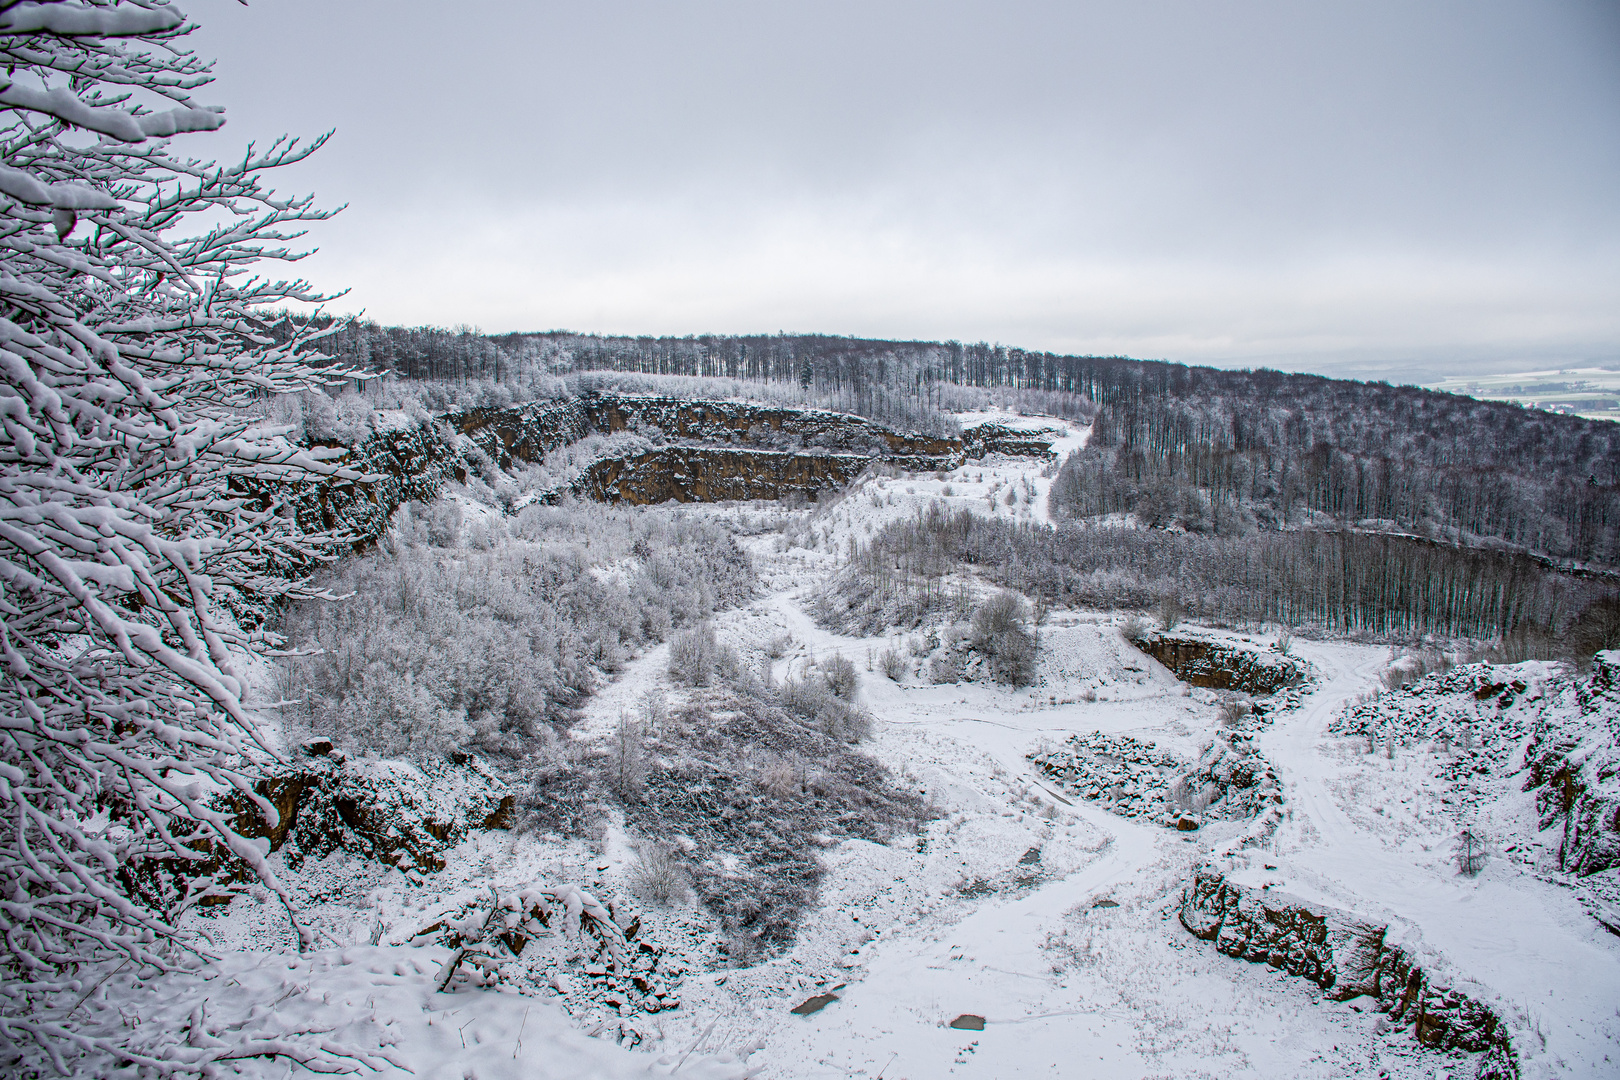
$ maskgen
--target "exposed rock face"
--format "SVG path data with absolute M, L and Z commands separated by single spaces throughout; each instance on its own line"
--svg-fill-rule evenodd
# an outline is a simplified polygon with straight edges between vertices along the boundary
M 656 430 L 676 439 L 710 441 L 774 449 L 806 447 L 888 458 L 910 468 L 941 468 L 963 453 L 963 440 L 897 432 L 859 416 L 808 409 L 804 410 L 736 402 L 694 401 L 673 398 L 592 394 L 581 400 L 595 430 L 603 433 Z
M 979 458 L 992 454 L 1033 457 L 1053 457 L 1051 431 L 1039 432 L 1015 429 L 997 423 L 983 423 L 963 431 L 960 450 L 964 457 Z
M 1414 1037 L 1428 1047 L 1483 1053 L 1476 1076 L 1498 1080 L 1518 1077 L 1518 1066 L 1502 1019 L 1470 994 L 1435 981 L 1399 941 L 1403 931 L 1276 891 L 1238 884 L 1212 867 L 1202 867 L 1184 891 L 1179 918 L 1186 929 L 1227 955 L 1268 964 L 1312 980 L 1339 1000 L 1368 994 L 1394 1023 L 1411 1026 Z
M 1432 673 L 1393 691 L 1347 708 L 1329 727 L 1333 734 L 1366 737 L 1371 745 L 1427 741 L 1440 747 L 1438 776 L 1449 784 L 1455 806 L 1477 806 L 1483 795 L 1478 781 L 1487 777 L 1515 777 L 1522 790 L 1534 792 L 1544 844 L 1556 853 L 1558 868 L 1584 876 L 1620 866 L 1620 651 L 1597 653 L 1588 675 L 1578 675 L 1566 665 L 1535 660 L 1512 665 L 1472 664 Z
M 470 756 L 421 768 L 399 761 L 348 761 L 325 740 L 310 740 L 302 754 L 283 771 L 258 782 L 255 789 L 276 806 L 281 820 L 272 828 L 252 809 L 242 805 L 235 825 L 244 836 L 268 838 L 272 850 L 283 850 L 294 865 L 305 856 L 322 856 L 339 849 L 380 860 L 404 869 L 429 872 L 444 869 L 443 851 L 465 839 L 470 829 L 510 828 L 515 799 L 481 760 Z
M 361 550 L 381 535 L 394 511 L 408 500 L 432 500 L 445 484 L 493 465 L 501 469 L 539 462 L 550 452 L 593 433 L 640 432 L 686 443 L 630 458 L 610 458 L 591 464 L 570 489 L 576 494 L 606 501 L 638 503 L 774 499 L 844 487 L 875 459 L 913 471 L 946 468 L 989 453 L 1050 457 L 1052 433 L 1019 431 L 996 424 L 979 425 L 955 439 L 897 432 L 859 416 L 743 403 L 595 393 L 583 397 L 461 412 L 381 430 L 351 449 L 347 463 L 369 476 L 360 482 L 310 484 L 293 505 L 306 528 L 343 530 Z
M 573 485 L 574 492 L 600 501 L 645 504 L 667 502 L 711 502 L 729 500 L 780 499 L 796 492 L 813 501 L 820 491 L 844 487 L 870 465 L 872 459 L 846 454 L 809 454 L 683 446 L 666 448 L 626 459 L 609 459 L 593 463 Z
M 540 461 L 551 451 L 584 438 L 595 426 L 586 400 L 565 399 L 496 409 L 477 409 L 441 418 L 458 433 L 467 437 L 502 469 L 507 469 L 515 462 L 531 463 Z
M 1306 668 L 1302 661 L 1276 653 L 1245 649 L 1225 643 L 1188 636 L 1153 633 L 1134 639 L 1132 644 L 1158 661 L 1192 686 L 1265 695 L 1302 681 Z
M 1551 706 L 1543 710 L 1524 752 L 1525 773 L 1524 790 L 1535 790 L 1540 829 L 1555 830 L 1561 867 L 1583 876 L 1620 866 L 1620 649 L 1596 653 L 1590 674 L 1585 680 L 1571 680 L 1548 696 Z

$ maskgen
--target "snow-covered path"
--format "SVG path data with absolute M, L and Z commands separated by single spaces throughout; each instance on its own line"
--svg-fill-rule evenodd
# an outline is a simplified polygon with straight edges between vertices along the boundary
M 793 950 L 765 964 L 690 980 L 680 1015 L 668 1017 L 668 1045 L 702 1044 L 708 1030 L 764 1045 L 755 1060 L 772 1077 L 1084 1076 L 1397 1077 L 1448 1075 L 1454 1066 L 1356 1004 L 1330 1002 L 1308 981 L 1221 955 L 1185 932 L 1173 916 L 1192 867 L 1234 833 L 1218 823 L 1189 836 L 1137 823 L 1066 798 L 1033 771 L 1025 755 L 1042 743 L 1084 731 L 1130 734 L 1189 756 L 1218 728 L 1214 708 L 1182 696 L 1174 678 L 1121 642 L 1108 616 L 1076 611 L 1043 633 L 1043 683 L 1024 692 L 978 683 L 936 685 L 913 675 L 896 684 L 874 669 L 873 658 L 903 639 L 842 637 L 819 627 L 804 607 L 849 544 L 932 503 L 1015 519 L 1042 519 L 1050 480 L 1035 464 L 1002 461 L 937 475 L 873 478 L 787 532 L 750 540 L 771 593 L 716 620 L 721 641 L 756 648 L 773 639 L 790 642 L 771 672 L 776 680 L 802 673 L 807 662 L 840 653 L 863 670 L 863 697 L 878 721 L 863 748 L 936 802 L 941 814 L 916 851 L 851 841 L 827 851 L 820 909 L 807 916 Z M 1502 1015 L 1522 1012 L 1546 1038 L 1545 1050 L 1517 1043 L 1530 1075 L 1606 1075 L 1620 1020 L 1620 954 L 1569 896 L 1499 860 L 1479 879 L 1460 878 L 1441 851 L 1403 849 L 1346 811 L 1348 749 L 1326 731 L 1342 705 L 1375 686 L 1387 654 L 1380 647 L 1300 642 L 1323 680 L 1302 708 L 1281 715 L 1260 741 L 1284 782 L 1290 817 L 1263 862 L 1278 862 L 1289 892 L 1376 919 L 1399 919 L 1418 929 L 1437 966 L 1499 990 Z M 634 711 L 646 690 L 667 681 L 666 649 L 641 656 L 589 703 L 577 737 L 604 739 L 621 711 Z M 1383 796 L 1399 803 L 1415 777 L 1386 767 Z M 1019 878 L 1019 852 L 1041 850 L 1040 873 Z M 817 993 L 837 998 L 807 1017 L 790 1011 Z M 961 1013 L 985 1017 L 983 1031 L 948 1026 Z
M 1356 825 L 1332 789 L 1344 768 L 1324 751 L 1328 725 L 1342 704 L 1374 686 L 1381 665 L 1375 650 L 1327 644 L 1302 650 L 1324 676 L 1323 684 L 1302 709 L 1283 716 L 1261 741 L 1283 780 L 1291 816 L 1281 870 L 1285 889 L 1372 917 L 1387 913 L 1416 927 L 1424 942 L 1439 952 L 1446 966 L 1496 992 L 1504 1012 L 1523 1007 L 1546 1036 L 1546 1063 L 1555 1075 L 1620 1075 L 1620 1060 L 1609 1062 L 1620 1033 L 1620 940 L 1602 930 L 1568 890 L 1546 882 L 1504 860 L 1493 860 L 1478 878 L 1459 875 L 1444 851 L 1417 857 Z M 1521 1056 L 1540 1057 L 1541 1046 L 1519 1045 Z
M 1215 837 L 1181 835 L 1059 797 L 1024 757 L 1032 747 L 1075 731 L 1107 730 L 1175 741 L 1183 721 L 1213 728 L 1214 710 L 1180 697 L 1174 679 L 1160 669 L 1140 684 L 1128 679 L 1111 702 L 1052 704 L 1045 693 L 974 684 L 896 684 L 876 673 L 865 676 L 864 695 L 878 721 L 867 749 L 925 786 L 946 817 L 930 831 L 931 855 L 907 872 L 903 857 L 852 841 L 830 855 L 821 916 L 806 923 L 794 951 L 765 965 L 689 985 L 682 1022 L 700 1033 L 710 1022 L 760 1038 L 765 1075 L 784 1078 L 981 1076 L 1140 1077 L 1158 1075 L 1335 1077 L 1360 1074 L 1414 1077 L 1433 1071 L 1408 1036 L 1376 1036 L 1371 1016 L 1324 1000 L 1315 986 L 1303 980 L 1222 956 L 1184 932 L 1174 916 L 1182 884 Z M 720 621 L 721 638 L 749 633 L 791 634 L 793 646 L 775 668 L 779 679 L 811 656 L 843 655 L 860 665 L 885 641 L 842 637 L 818 627 L 801 606 L 808 596 L 803 587 L 779 591 Z M 982 866 L 988 846 L 1023 829 L 1056 861 L 1063 842 L 1083 833 L 1082 864 L 1021 890 L 941 888 L 903 878 L 937 876 L 938 863 Z M 860 902 L 874 891 L 904 893 L 915 906 L 907 917 L 880 925 Z M 876 937 L 845 955 L 846 910 Z M 1140 662 L 1109 626 L 1097 638 L 1127 665 Z M 813 994 L 831 991 L 838 999 L 808 1017 L 789 1012 Z M 963 1013 L 985 1018 L 983 1031 L 949 1027 Z M 829 970 L 838 974 L 794 982 L 795 974 Z

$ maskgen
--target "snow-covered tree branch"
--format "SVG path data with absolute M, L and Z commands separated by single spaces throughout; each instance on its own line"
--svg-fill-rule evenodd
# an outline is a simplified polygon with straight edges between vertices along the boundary
M 243 632 L 225 611 L 301 592 L 288 570 L 326 558 L 337 537 L 302 533 L 280 498 L 293 482 L 324 476 L 359 479 L 324 452 L 301 449 L 260 419 L 264 398 L 329 381 L 313 334 L 278 343 L 253 316 L 258 306 L 325 300 L 306 281 L 262 275 L 260 264 L 295 261 L 304 223 L 330 216 L 307 198 L 279 199 L 262 183 L 265 171 L 300 160 L 321 144 L 280 139 L 226 167 L 174 155 L 167 137 L 221 126 L 222 112 L 191 100 L 211 70 L 182 44 L 194 26 L 166 0 L 47 0 L 41 3 L 0 2 L 0 494 L 0 962 L 0 1043 L 50 1042 L 63 1029 L 27 1017 L 40 994 L 77 988 L 80 965 L 109 955 L 162 968 L 177 956 L 168 912 L 143 902 L 131 884 L 150 861 L 250 867 L 275 889 L 261 843 L 237 834 L 222 795 L 275 811 L 254 793 L 244 769 L 272 753 L 243 704 L 237 665 L 244 651 L 274 646 L 274 637 Z

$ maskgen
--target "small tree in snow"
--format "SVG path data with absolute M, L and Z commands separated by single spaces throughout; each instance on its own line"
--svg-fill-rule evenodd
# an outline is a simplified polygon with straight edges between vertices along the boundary
M 304 534 L 288 502 L 299 480 L 339 471 L 327 458 L 301 450 L 255 418 L 267 396 L 314 388 L 325 379 L 307 337 L 278 343 L 251 314 L 261 306 L 320 300 L 305 283 L 254 275 L 259 264 L 299 257 L 284 246 L 302 235 L 299 223 L 326 217 L 307 198 L 279 199 L 260 183 L 264 171 L 300 160 L 318 146 L 279 140 L 224 167 L 171 154 L 167 136 L 218 128 L 225 117 L 190 97 L 211 79 L 210 66 L 182 47 L 194 26 L 164 0 L 49 0 L 0 6 L 0 374 L 6 406 L 0 419 L 0 810 L 0 1038 L 8 1061 L 37 1050 L 113 1051 L 116 1039 L 75 1033 L 35 1007 L 40 994 L 72 986 L 77 965 L 107 955 L 161 968 L 169 962 L 173 915 L 137 900 L 129 883 L 156 860 L 207 868 L 223 857 L 248 865 L 279 893 L 259 842 L 240 837 L 214 796 L 231 792 L 273 821 L 275 810 L 253 793 L 244 766 L 273 755 L 243 704 L 235 654 L 276 647 L 274 636 L 240 630 L 220 613 L 297 592 L 286 571 L 325 557 L 333 537 Z M 190 1051 L 188 1072 L 206 1071 L 220 1051 Z M 177 903 L 191 903 L 207 889 L 191 886 Z
M 1482 871 L 1486 860 L 1486 850 L 1483 838 L 1470 829 L 1464 828 L 1459 834 L 1454 845 L 1454 854 L 1459 872 L 1470 877 L 1475 876 Z

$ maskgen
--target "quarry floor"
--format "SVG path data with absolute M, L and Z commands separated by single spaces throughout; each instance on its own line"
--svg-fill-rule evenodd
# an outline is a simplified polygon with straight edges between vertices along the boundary
M 1124 642 L 1112 614 L 1056 610 L 1043 628 L 1036 683 L 1020 691 L 983 683 L 928 685 L 912 673 L 895 683 L 875 660 L 886 648 L 907 649 L 904 635 L 849 639 L 818 628 L 804 609 L 811 592 L 855 541 L 936 501 L 1017 520 L 1044 521 L 1050 479 L 1044 462 L 1007 460 L 969 465 L 948 476 L 868 478 L 838 501 L 808 511 L 739 505 L 674 509 L 752 523 L 747 539 L 764 587 L 757 601 L 716 620 L 721 641 L 752 649 L 788 635 L 774 678 L 835 652 L 855 662 L 875 725 L 864 746 L 938 811 L 923 836 L 828 845 L 820 900 L 789 953 L 751 968 L 697 970 L 682 987 L 680 1009 L 659 1014 L 652 1040 L 633 1053 L 579 1034 L 553 1001 L 494 991 L 436 995 L 423 988 L 435 951 L 363 946 L 375 912 L 407 922 L 423 900 L 396 872 L 374 874 L 362 905 L 327 912 L 327 939 L 347 961 L 276 976 L 308 996 L 361 1003 L 395 1035 L 397 1066 L 423 1080 L 655 1075 L 906 1080 L 945 1077 L 1201 1078 L 1472 1077 L 1472 1059 L 1425 1050 L 1361 999 L 1335 1003 L 1309 981 L 1222 955 L 1181 928 L 1175 913 L 1192 868 L 1242 828 L 1217 821 L 1189 834 L 1114 815 L 1068 796 L 1036 774 L 1025 755 L 1083 730 L 1132 735 L 1190 759 L 1219 730 L 1216 706 Z M 1228 869 L 1367 916 L 1409 919 L 1458 972 L 1483 983 L 1512 1016 L 1526 1076 L 1620 1076 L 1620 939 L 1605 935 L 1568 893 L 1505 859 L 1475 879 L 1459 878 L 1444 846 L 1456 828 L 1422 787 L 1422 760 L 1361 755 L 1325 731 L 1335 709 L 1375 687 L 1388 647 L 1298 641 L 1319 681 L 1300 707 L 1279 715 L 1261 742 L 1284 784 L 1289 816 L 1269 846 Z M 460 848 L 434 889 L 526 875 L 623 884 L 636 840 L 612 829 L 601 846 L 487 833 Z M 682 695 L 669 679 L 667 647 L 648 651 L 591 698 L 574 738 L 602 741 L 652 688 Z M 648 933 L 701 961 L 712 958 L 713 920 L 690 904 L 647 912 Z M 258 928 L 244 918 L 236 945 L 263 944 L 276 915 L 267 904 Z M 1084 429 L 1070 429 L 1060 453 L 1083 444 Z M 816 995 L 832 995 L 816 1012 L 793 1012 Z M 1026 494 L 1010 507 L 1001 496 L 1016 483 Z M 785 529 L 757 528 L 779 514 Z

